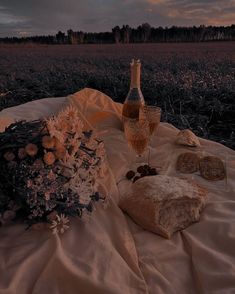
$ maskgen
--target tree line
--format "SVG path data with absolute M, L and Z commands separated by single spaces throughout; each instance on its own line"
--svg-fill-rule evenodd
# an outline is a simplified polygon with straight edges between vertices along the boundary
M 218 41 L 235 41 L 235 25 L 227 26 L 206 26 L 202 25 L 197 27 L 196 26 L 190 27 L 181 27 L 173 26 L 169 28 L 167 27 L 151 27 L 148 23 L 144 23 L 136 28 L 132 28 L 128 25 L 123 25 L 122 27 L 116 26 L 109 32 L 92 33 L 80 31 L 69 30 L 65 33 L 60 31 L 55 35 L 45 36 L 19 37 L 12 37 L 0 38 L 0 43 L 28 43 L 51 44 L 90 44 L 133 43 L 147 43 L 170 42 L 195 42 Z

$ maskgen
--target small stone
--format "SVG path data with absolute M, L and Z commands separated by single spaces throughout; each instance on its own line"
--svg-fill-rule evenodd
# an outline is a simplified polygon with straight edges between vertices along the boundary
M 129 181 L 130 180 L 135 176 L 135 172 L 131 170 L 126 173 L 126 177 Z

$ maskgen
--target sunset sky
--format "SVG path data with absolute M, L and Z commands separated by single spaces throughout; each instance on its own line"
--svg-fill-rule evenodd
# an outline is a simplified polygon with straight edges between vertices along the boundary
M 59 30 L 66 31 L 70 28 L 74 30 L 80 30 L 88 32 L 111 31 L 113 26 L 127 24 L 134 27 L 146 22 L 153 26 L 170 26 L 174 25 L 181 26 L 188 26 L 204 24 L 207 25 L 230 25 L 235 22 L 235 0 L 137 0 L 0 0 L 0 37 L 11 36 L 54 34 Z

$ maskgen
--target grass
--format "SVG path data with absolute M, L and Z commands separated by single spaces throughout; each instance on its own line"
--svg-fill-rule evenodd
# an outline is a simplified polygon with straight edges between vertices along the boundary
M 85 45 L 71 46 L 67 45 L 55 46 L 30 46 L 16 45 L 0 47 L 0 110 L 32 100 L 46 97 L 65 96 L 86 87 L 91 87 L 99 90 L 110 96 L 114 101 L 123 102 L 128 92 L 130 79 L 129 64 L 133 57 L 142 59 L 142 91 L 145 99 L 149 102 L 158 104 L 163 110 L 162 120 L 169 122 L 179 128 L 190 128 L 199 136 L 222 143 L 231 148 L 235 149 L 235 42 L 221 42 L 219 43 L 139 44 L 119 45 Z

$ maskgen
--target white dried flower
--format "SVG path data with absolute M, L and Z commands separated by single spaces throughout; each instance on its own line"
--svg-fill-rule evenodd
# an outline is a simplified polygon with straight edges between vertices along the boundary
M 50 229 L 52 229 L 53 234 L 59 234 L 57 233 L 63 234 L 68 228 L 69 230 L 69 224 L 68 226 L 69 220 L 70 219 L 63 214 L 59 214 L 61 215 L 56 215 L 56 220 L 53 220 L 52 222 L 52 226 L 51 224 Z

